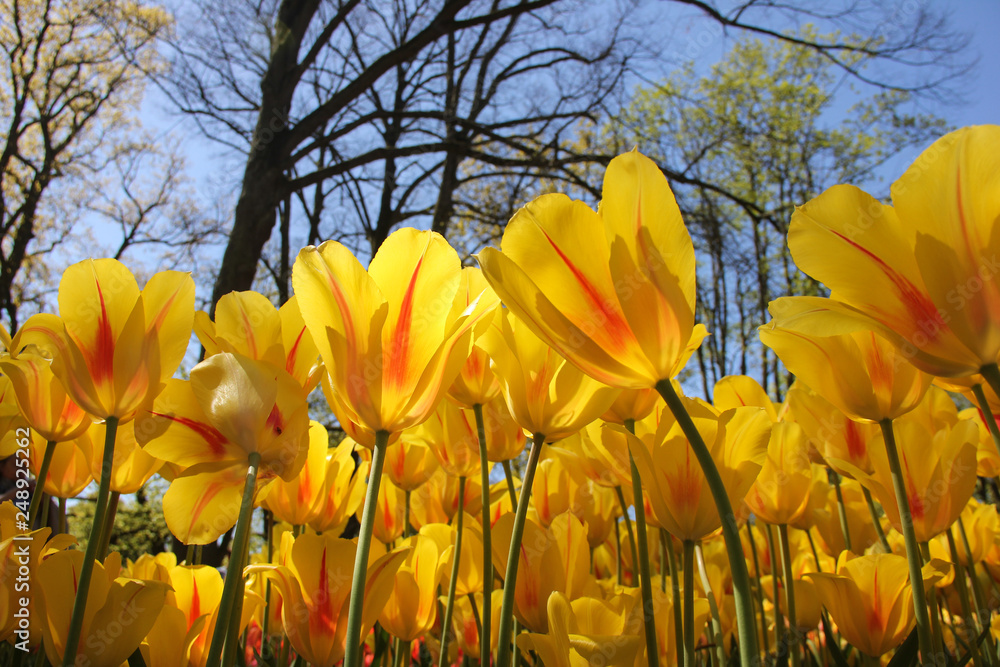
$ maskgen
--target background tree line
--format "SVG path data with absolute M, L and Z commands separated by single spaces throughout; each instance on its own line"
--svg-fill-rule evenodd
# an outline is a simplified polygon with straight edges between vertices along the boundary
M 788 4 L 775 0 L 626 0 L 596 4 L 581 0 L 84 0 L 0 0 L 0 313 L 10 330 L 48 304 L 64 266 L 84 256 L 114 255 L 141 272 L 171 267 L 194 271 L 207 310 L 226 292 L 255 288 L 281 303 L 289 297 L 291 266 L 299 247 L 335 238 L 368 257 L 399 224 L 439 230 L 468 258 L 486 243 L 497 243 L 512 212 L 542 191 L 564 190 L 597 206 L 604 164 L 635 145 L 658 161 L 671 183 L 698 248 L 699 316 L 712 333 L 687 371 L 688 390 L 708 392 L 716 379 L 731 372 L 752 374 L 779 399 L 790 380 L 755 336 L 771 299 L 823 290 L 793 267 L 783 240 L 792 208 L 836 182 L 849 181 L 880 192 L 879 165 L 945 131 L 943 121 L 925 110 L 955 96 L 973 65 L 966 43 L 930 1 L 842 0 Z M 225 165 L 216 191 L 196 187 L 176 135 L 201 142 L 197 157 Z M 179 121 L 172 135 L 144 126 L 143 96 L 152 89 Z M 707 62 L 720 43 L 730 46 L 721 62 Z M 685 35 L 676 22 L 680 15 L 692 29 Z

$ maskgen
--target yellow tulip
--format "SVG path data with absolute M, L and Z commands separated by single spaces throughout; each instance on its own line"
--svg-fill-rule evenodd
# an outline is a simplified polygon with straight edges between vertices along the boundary
M 962 524 L 964 528 L 972 558 L 971 562 L 963 544 L 957 548 L 958 563 L 968 568 L 984 561 L 992 550 L 1000 544 L 1000 518 L 993 505 L 982 504 L 971 500 L 961 513 Z
M 1000 454 L 989 430 L 982 412 L 976 408 L 969 408 L 959 413 L 960 419 L 973 421 L 979 429 L 979 439 L 977 445 L 977 475 L 981 477 L 997 477 L 1000 473 Z M 991 415 L 991 419 L 996 419 L 996 415 Z
M 758 329 L 762 342 L 776 353 L 787 369 L 851 419 L 869 422 L 878 422 L 899 417 L 917 406 L 930 386 L 932 378 L 914 367 L 891 343 L 874 332 L 857 329 L 836 332 L 831 329 L 830 316 L 812 313 L 785 312 L 780 300 L 771 303 L 770 310 L 774 320 Z M 814 333 L 818 329 L 825 333 Z
M 783 422 L 773 425 L 764 463 L 752 487 L 746 497 L 747 506 L 759 519 L 771 524 L 792 524 L 801 520 L 809 508 L 816 481 L 820 479 L 821 470 L 809 460 L 809 443 L 801 427 L 793 422 Z
M 356 467 L 352 453 L 358 445 L 353 439 L 345 438 L 336 448 L 326 453 L 326 465 L 316 513 L 309 523 L 310 527 L 318 532 L 328 532 L 340 535 L 349 519 L 360 507 L 367 487 L 365 480 L 369 467 L 366 461 Z
M 620 430 L 602 427 L 599 422 L 592 422 L 573 437 L 563 442 L 562 446 L 569 448 L 578 446 L 583 470 L 591 480 L 600 485 L 610 487 L 621 487 L 627 498 L 632 494 L 631 466 L 628 449 L 628 441 L 624 432 Z M 655 432 L 658 415 L 662 413 L 662 409 L 634 423 L 638 434 Z
M 532 498 L 539 523 L 547 528 L 555 517 L 567 511 L 572 511 L 577 517 L 582 519 L 587 480 L 577 461 L 578 457 L 570 451 L 549 447 L 538 465 L 532 493 Z
M 486 277 L 506 305 L 542 339 L 587 374 L 603 383 L 624 388 L 647 388 L 675 376 L 707 333 L 703 326 L 694 324 L 695 288 L 695 258 L 693 246 L 665 177 L 653 161 L 635 151 L 612 159 L 605 174 L 603 196 L 599 212 L 559 194 L 542 195 L 518 212 L 506 227 L 500 252 L 487 248 L 478 257 Z
M 75 498 L 94 480 L 91 470 L 92 461 L 84 443 L 88 436 L 85 434 L 70 442 L 63 443 L 53 449 L 53 453 L 47 475 L 45 477 L 43 488 L 46 494 L 59 498 Z M 39 434 L 31 433 L 31 467 L 37 478 L 40 474 L 46 443 Z
M 175 607 L 164 606 L 140 647 L 141 655 L 146 667 L 183 667 L 193 664 L 190 658 L 192 649 L 207 621 L 207 617 L 201 618 L 189 629 L 184 613 Z
M 407 430 L 401 437 L 398 445 L 388 448 L 386 456 L 385 474 L 394 485 L 405 491 L 412 492 L 428 481 L 440 466 L 434 452 L 424 439 L 417 434 Z
M 877 543 L 879 539 L 860 484 L 852 479 L 845 478 L 840 480 L 841 489 L 849 532 L 852 542 L 852 546 L 860 552 Z M 819 537 L 819 545 L 831 556 L 836 557 L 847 548 L 839 515 L 839 508 L 834 487 L 827 487 L 825 507 L 818 509 L 814 514 L 816 527 Z M 880 523 L 888 531 L 886 518 L 880 516 Z
M 478 476 L 480 471 L 480 454 L 476 420 L 472 411 L 464 409 L 450 401 L 443 401 L 426 421 L 410 430 L 410 437 L 419 439 L 430 447 L 436 456 L 443 470 L 448 474 L 455 477 L 467 477 Z
M 629 446 L 645 485 L 656 521 L 679 540 L 702 540 L 720 527 L 722 522 L 701 468 L 697 463 L 690 445 L 676 421 L 664 409 L 661 413 L 655 432 L 628 436 Z M 731 503 L 737 507 L 748 492 L 766 459 L 771 423 L 763 409 L 752 407 L 735 408 L 720 413 L 706 403 L 684 399 L 688 411 L 707 445 L 718 468 Z
M 138 445 L 135 435 L 133 422 L 117 428 L 110 482 L 111 491 L 121 494 L 132 494 L 139 490 L 163 465 L 162 461 L 152 456 Z M 106 439 L 107 423 L 96 423 L 77 439 L 77 443 L 86 460 L 90 462 L 90 471 L 95 479 L 100 479 Z
M 477 614 L 473 611 L 472 602 L 468 597 L 456 598 L 452 622 L 452 628 L 458 646 L 464 654 L 474 656 L 480 654 L 479 631 L 477 620 Z M 489 635 L 491 639 L 490 654 L 495 650 L 498 633 L 499 618 L 502 596 L 502 590 L 492 590 L 490 597 L 491 611 L 491 626 Z M 482 592 L 474 595 L 476 607 L 482 610 L 484 597 Z
M 378 622 L 393 636 L 405 642 L 413 641 L 431 630 L 437 618 L 438 587 L 448 564 L 437 541 L 425 535 L 417 534 L 403 541 L 402 546 L 410 551 L 395 572 L 394 582 L 389 596 L 378 615 Z
M 490 367 L 488 354 L 479 346 L 473 345 L 461 369 L 448 391 L 449 398 L 464 408 L 470 409 L 477 405 L 486 405 L 499 396 L 500 386 Z M 480 270 L 474 267 L 464 267 L 462 271 L 458 290 L 459 298 L 464 296 L 466 305 L 470 305 L 481 295 L 486 295 L 498 307 L 499 301 Z
M 48 555 L 67 548 L 75 542 L 75 538 L 67 534 L 51 535 L 51 529 L 47 527 L 25 533 L 18 525 L 18 516 L 23 521 L 22 513 L 11 501 L 0 504 L 0 642 L 8 642 L 26 647 L 37 647 L 42 640 L 41 623 L 37 622 L 39 611 L 40 588 L 37 575 L 39 565 Z M 26 607 L 21 601 L 27 598 Z
M 831 290 L 831 299 L 790 297 L 803 303 L 802 308 L 821 309 L 880 332 L 927 374 L 949 377 L 966 376 L 995 365 L 1000 351 L 1000 287 L 997 283 L 995 257 L 1000 248 L 1000 239 L 992 232 L 1000 210 L 996 197 L 1000 160 L 994 147 L 1000 140 L 1000 127 L 993 125 L 964 128 L 943 136 L 923 152 L 891 188 L 893 206 L 885 205 L 853 186 L 836 185 L 794 212 L 787 241 L 797 266 Z
M 465 513 L 462 524 L 462 550 L 456 582 L 456 600 L 484 590 L 484 548 L 482 531 L 471 516 Z M 435 523 L 421 526 L 419 534 L 431 539 L 436 543 L 444 565 L 448 565 L 442 570 L 440 586 L 447 591 L 450 581 L 450 572 L 457 529 L 449 524 Z
M 94 574 L 91 579 L 77 660 L 83 659 L 85 664 L 120 665 L 137 649 L 143 639 L 153 626 L 165 601 L 169 586 L 162 582 L 119 578 L 120 556 L 112 552 L 105 561 L 94 565 Z M 59 665 L 63 658 L 72 609 L 66 602 L 67 595 L 75 593 L 84 556 L 83 552 L 73 550 L 53 552 L 38 565 L 37 576 L 44 606 L 43 633 L 45 652 L 50 663 Z
M 376 510 L 373 525 L 373 536 L 379 541 L 386 545 L 401 537 L 404 533 L 405 509 L 406 498 L 404 491 L 391 484 L 380 486 L 375 506 Z M 356 515 L 359 521 L 362 517 L 360 508 Z
M 224 352 L 236 353 L 256 360 L 266 361 L 279 368 L 285 369 L 308 394 L 318 385 L 324 369 L 318 362 L 319 352 L 304 324 L 294 295 L 277 310 L 266 297 L 256 292 L 248 291 L 225 294 L 216 305 L 214 323 L 204 311 L 195 312 L 194 331 L 205 348 L 206 356 Z
M 547 600 L 553 591 L 558 591 L 573 599 L 586 595 L 599 596 L 599 587 L 590 572 L 590 560 L 585 527 L 582 522 L 571 514 L 567 513 L 555 518 L 548 531 L 531 520 L 526 521 L 519 557 L 519 575 L 516 581 L 514 597 L 515 604 L 514 611 L 518 620 L 532 631 L 540 633 L 548 632 Z M 503 572 L 510 546 L 514 515 L 506 514 L 493 526 L 493 562 L 498 572 Z
M 780 406 L 775 406 L 759 383 L 754 379 L 744 375 L 725 376 L 715 384 L 713 391 L 713 404 L 717 410 L 722 411 L 732 408 L 748 406 L 758 407 L 764 409 L 771 421 L 776 422 L 780 418 L 778 413 Z
M 459 372 L 468 355 L 473 327 L 498 304 L 486 291 L 468 303 L 465 294 L 460 294 L 461 268 L 458 255 L 439 234 L 406 228 L 391 233 L 374 257 L 367 272 L 344 246 L 330 240 L 318 248 L 310 246 L 300 252 L 293 269 L 293 283 L 305 324 L 313 336 L 332 379 L 332 385 L 354 423 L 371 432 L 397 432 L 422 422 L 430 415 Z
M 526 655 L 532 650 L 546 667 L 586 667 L 597 662 L 612 667 L 632 667 L 642 650 L 642 626 L 637 601 L 628 595 L 619 595 L 609 600 L 590 597 L 572 598 L 555 591 L 547 600 L 548 634 L 527 633 L 516 638 L 518 646 Z
M 187 468 L 172 483 L 164 498 L 164 514 L 170 530 L 186 544 L 208 544 L 237 523 L 246 470 L 252 457 L 259 458 L 256 489 L 258 494 L 277 476 L 289 482 L 300 472 L 307 454 L 308 436 L 307 404 L 298 384 L 288 373 L 269 364 L 230 353 L 219 353 L 208 358 L 192 369 L 189 381 L 171 380 L 152 406 L 141 411 L 136 424 L 136 436 L 148 454 Z
M 831 403 L 800 381 L 796 381 L 788 391 L 787 398 L 790 418 L 801 426 L 811 445 L 826 464 L 830 466 L 840 474 L 850 476 L 850 473 L 836 466 L 836 461 L 846 461 L 856 468 L 868 472 L 872 471 L 868 453 L 870 444 L 874 441 L 879 431 L 879 427 L 871 423 L 856 421 L 848 417 Z
M 203 665 L 207 656 L 207 651 L 215 625 L 216 618 L 223 591 L 223 580 L 218 570 L 209 566 L 175 566 L 169 570 L 169 582 L 173 591 L 168 598 L 168 604 L 182 612 L 185 622 L 181 636 L 186 638 L 191 631 L 196 633 L 187 650 L 187 657 L 191 665 Z M 174 641 L 178 638 L 175 634 Z
M 683 637 L 676 637 L 676 626 L 674 620 L 674 611 L 672 594 L 669 585 L 664 593 L 660 586 L 652 587 L 652 599 L 656 612 L 654 616 L 659 656 L 658 661 L 654 662 L 645 659 L 640 665 L 657 665 L 664 667 L 679 665 L 684 661 L 681 656 L 682 652 Z M 696 593 L 693 608 L 693 631 L 695 637 L 700 637 L 704 632 L 710 617 L 710 606 L 707 599 Z
M 286 633 L 296 653 L 318 667 L 331 667 L 344 658 L 348 641 L 347 632 L 348 601 L 357 546 L 353 542 L 328 535 L 303 534 L 294 540 L 287 562 L 283 565 L 260 564 L 248 567 L 248 573 L 263 572 L 278 587 L 283 599 L 282 618 Z M 380 557 L 366 569 L 364 581 L 366 603 L 359 636 L 354 640 L 359 642 L 371 629 L 392 592 L 394 576 L 407 555 L 407 550 L 397 550 Z
M 74 402 L 98 419 L 113 417 L 123 422 L 131 419 L 143 404 L 153 399 L 179 365 L 186 351 L 194 317 L 194 283 L 190 275 L 170 270 L 154 274 L 141 292 L 133 275 L 124 265 L 114 259 L 97 259 L 73 264 L 62 275 L 58 298 L 61 317 L 45 314 L 31 318 L 19 331 L 20 341 L 25 345 L 34 343 L 51 353 L 53 370 Z
M 623 390 L 618 396 L 610 408 L 602 415 L 601 420 L 624 425 L 626 420 L 638 421 L 648 416 L 661 398 L 657 391 L 651 387 L 641 389 L 631 389 Z
M 17 401 L 15 391 L 9 377 L 0 374 L 0 430 L 0 458 L 6 458 L 14 455 L 19 448 L 17 442 L 19 438 L 16 428 L 27 427 L 27 423 L 21 414 Z M 0 331 L 6 333 L 1 325 Z
M 286 522 L 293 525 L 303 525 L 312 522 L 324 507 L 325 476 L 327 469 L 327 456 L 329 445 L 329 436 L 324 426 L 313 420 L 309 425 L 306 461 L 298 475 L 289 481 L 278 479 L 273 484 L 262 502 L 262 506 L 272 512 L 277 520 Z
M 978 434 L 975 424 L 960 421 L 954 428 L 945 427 L 931 434 L 915 423 L 899 423 L 896 428 L 900 447 L 902 475 L 912 516 L 912 525 L 918 542 L 929 541 L 949 527 L 958 517 L 971 497 L 976 484 L 976 445 Z M 882 506 L 890 522 L 896 530 L 902 532 L 900 514 L 892 484 L 891 473 L 884 446 L 880 443 L 870 451 L 874 470 L 870 476 L 856 470 L 854 477 L 870 489 Z
M 809 573 L 805 575 L 813 584 L 820 599 L 845 639 L 865 654 L 878 658 L 901 643 L 914 625 L 915 619 L 906 559 L 893 554 L 877 554 L 857 557 L 851 552 L 844 551 L 838 560 L 836 573 Z M 924 590 L 929 590 L 937 579 L 943 576 L 944 566 L 938 561 L 932 561 L 922 571 Z
M 0 369 L 10 378 L 21 413 L 32 429 L 36 431 L 47 441 L 60 442 L 74 439 L 87 430 L 91 423 L 91 417 L 70 398 L 62 384 L 53 373 L 49 360 L 32 352 L 22 352 L 16 358 L 0 359 Z
M 483 406 L 484 425 L 486 437 L 487 459 L 494 462 L 502 462 L 511 460 L 516 458 L 524 451 L 527 439 L 525 433 L 512 416 L 503 396 L 499 395 Z
M 815 585 L 811 580 L 797 578 L 793 580 L 796 613 L 796 627 L 803 632 L 808 632 L 818 627 L 822 611 L 822 605 L 816 591 Z M 779 593 L 777 603 L 774 598 L 775 589 L 773 576 L 768 575 L 761 578 L 761 587 L 767 600 L 778 607 L 782 614 L 787 618 L 787 598 L 784 592 L 785 584 L 780 579 L 777 584 Z
M 574 434 L 606 411 L 611 405 L 619 392 L 584 374 L 539 338 L 522 322 L 513 318 L 508 310 L 502 309 L 497 314 L 492 327 L 480 338 L 480 344 L 489 354 L 510 412 L 514 419 L 527 433 L 544 436 L 545 442 L 553 442 Z

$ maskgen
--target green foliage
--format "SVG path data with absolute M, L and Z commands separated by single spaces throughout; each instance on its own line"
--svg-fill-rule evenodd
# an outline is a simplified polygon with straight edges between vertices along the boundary
M 169 550 L 174 539 L 166 525 L 162 509 L 162 495 L 166 488 L 166 483 L 155 475 L 136 495 L 121 496 L 115 521 L 115 528 L 110 541 L 109 550 L 120 552 L 124 562 L 127 558 L 134 560 L 143 554 L 155 554 Z M 72 504 L 67 510 L 67 523 L 69 532 L 75 536 L 81 549 L 85 549 L 93 521 L 94 503 L 84 500 Z

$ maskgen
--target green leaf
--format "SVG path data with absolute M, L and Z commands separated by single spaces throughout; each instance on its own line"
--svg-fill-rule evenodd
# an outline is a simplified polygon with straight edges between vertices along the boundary
M 888 664 L 888 667 L 914 667 L 918 664 L 917 659 L 919 648 L 919 643 L 916 626 L 915 626 L 906 639 L 897 649 L 895 654 Z
M 828 650 L 834 665 L 837 667 L 849 667 L 848 663 L 842 651 L 836 638 L 831 631 L 830 623 L 828 615 L 824 613 L 822 623 Z

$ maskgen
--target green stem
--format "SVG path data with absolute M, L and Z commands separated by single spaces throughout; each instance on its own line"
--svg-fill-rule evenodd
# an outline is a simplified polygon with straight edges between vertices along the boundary
M 843 497 L 839 474 L 831 469 L 829 472 L 829 477 L 835 489 L 835 493 L 838 507 L 838 513 L 845 545 L 847 551 L 853 551 L 848 519 L 846 511 L 846 506 Z
M 620 522 L 616 521 L 614 524 L 615 536 L 617 548 L 616 549 L 617 573 L 617 584 L 622 587 L 623 583 L 623 571 L 622 554 L 621 541 Z
M 260 453 L 250 452 L 244 490 L 239 514 L 232 543 L 232 548 L 219 607 L 216 627 L 210 647 L 206 664 L 213 665 L 221 664 L 222 651 L 226 640 L 237 595 L 243 595 L 243 545 L 247 540 L 253 508 L 253 500 L 260 463 Z
M 120 492 L 114 491 L 110 493 L 109 507 L 100 536 L 98 553 L 96 558 L 102 562 L 107 555 L 114 524 L 120 499 Z
M 671 574 L 667 572 L 668 562 L 666 557 L 667 541 L 666 531 L 660 527 L 659 532 L 659 551 L 660 582 L 661 592 L 666 593 L 666 579 Z
M 119 420 L 115 417 L 107 417 L 106 422 L 106 438 L 97 500 L 94 518 L 79 578 L 70 624 L 67 635 L 63 660 L 63 667 L 71 667 L 75 665 L 84 615 L 98 544 L 99 532 L 104 523 L 108 508 L 111 478 L 114 456 L 115 439 Z
M 405 490 L 404 499 L 404 528 L 403 537 L 406 538 L 410 537 L 413 533 L 410 523 L 411 499 L 411 490 Z
M 346 638 L 346 648 L 343 667 L 356 667 L 360 666 L 362 640 L 361 631 L 366 574 L 372 534 L 377 506 L 378 494 L 388 442 L 390 434 L 387 430 L 376 431 L 367 491 L 362 515 L 352 583 Z
M 51 499 L 47 494 L 43 494 L 40 522 L 40 527 L 48 526 L 50 508 L 52 504 Z M 103 560 L 103 556 L 101 556 L 100 560 Z
M 514 597 L 520 552 L 520 548 L 535 472 L 542 447 L 545 439 L 543 434 L 537 432 L 533 437 L 519 501 L 517 505 L 503 586 L 503 593 L 497 649 L 497 667 L 507 667 L 512 664 L 512 634 Z
M 484 598 L 481 624 L 480 641 L 480 664 L 484 667 L 488 667 L 490 659 L 492 610 L 490 596 L 493 586 L 494 575 L 493 571 L 490 514 L 490 500 L 489 467 L 487 444 L 482 404 L 474 404 L 473 409 L 476 421 L 480 452 L 481 474 L 482 516 L 482 529 L 484 550 L 483 567 L 484 589 Z M 477 609 L 474 596 L 470 598 L 474 613 Z
M 688 440 L 699 462 L 721 518 L 722 528 L 731 570 L 740 650 L 740 660 L 742 667 L 750 667 L 757 658 L 757 644 L 754 632 L 752 595 L 749 576 L 738 532 L 738 524 L 722 480 L 710 452 L 669 380 L 661 380 L 655 387 L 667 404 Z
M 35 525 L 36 513 L 41 505 L 41 501 L 44 491 L 44 484 L 46 480 L 56 444 L 55 442 L 51 440 L 47 442 L 39 472 L 36 478 L 35 488 L 32 496 L 27 516 L 29 524 Z
M 985 629 L 991 625 L 991 608 L 986 604 L 985 595 L 975 571 L 975 564 L 963 520 L 960 515 L 957 521 L 959 532 L 967 558 L 968 568 L 974 598 L 981 627 Z M 991 631 L 986 636 L 986 641 L 991 659 L 996 653 L 996 645 Z M 992 582 L 993 578 L 989 575 L 988 579 Z
M 659 653 L 657 646 L 657 640 L 655 624 L 655 609 L 652 597 L 652 590 L 653 584 L 651 579 L 650 570 L 648 545 L 644 506 L 644 499 L 641 478 L 630 449 L 629 452 L 633 491 L 633 505 L 636 517 L 636 527 L 640 577 L 640 590 L 644 613 L 643 614 L 647 655 L 658 659 Z M 624 421 L 626 429 L 634 435 L 634 420 L 628 419 Z
M 474 593 L 469 593 L 467 596 L 470 602 L 471 609 L 477 629 L 477 635 L 481 645 L 483 640 L 483 621 L 478 609 L 478 608 Z M 484 608 L 491 606 L 491 598 L 484 594 Z M 487 641 L 487 656 L 488 658 L 490 653 L 489 648 L 491 644 Z M 489 661 L 484 664 L 488 665 Z
M 982 661 L 979 649 L 979 643 L 976 639 L 982 630 L 979 624 L 980 619 L 979 615 L 973 615 L 969 592 L 964 572 L 958 566 L 959 558 L 952 530 L 949 526 L 945 533 L 952 563 L 956 564 L 955 580 L 963 614 L 963 625 L 972 625 L 973 632 L 969 633 L 970 645 L 974 665 L 981 665 Z
M 718 665 L 722 666 L 726 665 L 726 661 L 724 641 L 719 610 L 712 586 L 708 576 L 702 548 L 700 543 L 696 543 L 695 548 L 695 554 L 703 589 L 705 592 L 709 605 L 712 621 L 712 631 L 714 636 L 713 643 L 715 643 L 716 651 L 718 655 Z
M 980 370 L 980 373 L 987 382 L 993 391 L 998 396 L 1000 396 L 1000 368 L 995 362 L 993 363 L 984 365 Z M 984 417 L 991 412 L 988 407 L 984 415 Z
M 271 601 L 271 583 L 269 578 L 265 578 L 265 603 L 263 616 L 261 626 L 261 653 L 262 657 L 270 657 L 270 651 L 267 652 L 269 632 L 269 621 Z M 273 515 L 269 510 L 264 510 L 264 537 L 266 541 L 266 555 L 268 564 L 273 563 Z
M 902 531 L 904 536 L 908 563 L 913 603 L 915 612 L 920 651 L 922 657 L 925 662 L 930 661 L 932 648 L 927 604 L 921 572 L 922 567 L 918 544 L 916 539 L 908 497 L 903 477 L 891 419 L 886 419 L 879 422 L 885 443 L 890 470 L 898 507 Z
M 449 584 L 444 616 L 442 621 L 441 640 L 441 647 L 438 667 L 445 667 L 447 663 L 448 647 L 451 631 L 451 621 L 453 613 L 457 582 L 459 573 L 462 544 L 463 518 L 463 511 L 466 477 L 460 475 L 457 515 L 457 526 L 454 549 L 452 556 L 451 578 Z
M 683 636 L 683 606 L 681 590 L 681 573 L 678 567 L 676 555 L 672 543 L 667 551 L 672 574 L 671 579 L 671 598 L 675 633 L 672 645 L 676 647 Z
M 871 494 L 867 487 L 862 486 L 862 491 L 872 520 L 880 543 L 885 553 L 892 553 L 892 551 L 885 534 Z
M 798 667 L 801 663 L 799 640 L 799 632 L 797 620 L 794 591 L 794 581 L 787 526 L 786 524 L 778 524 L 778 538 L 781 552 L 787 616 L 789 624 L 789 634 L 788 649 L 791 655 L 791 663 L 793 667 Z
M 772 583 L 773 587 L 772 593 L 774 605 L 773 606 L 773 612 L 775 619 L 775 639 L 776 652 L 780 655 L 782 644 L 782 636 L 784 628 L 784 614 L 780 606 L 780 598 L 781 592 L 780 585 L 780 577 L 776 567 L 778 550 L 775 546 L 775 541 L 773 531 L 771 525 L 764 523 L 764 530 L 768 545 L 769 552 L 771 556 Z
M 932 646 L 936 654 L 943 654 L 943 638 L 942 627 L 939 620 L 936 591 L 933 587 L 928 600 L 932 635 Z M 926 564 L 931 559 L 929 545 L 927 542 L 920 542 L 919 547 L 922 558 L 922 562 Z
M 683 577 L 684 581 L 683 588 L 684 606 L 683 633 L 683 667 L 694 667 L 695 663 L 694 608 L 694 540 L 683 540 Z
M 629 546 L 632 559 L 632 580 L 634 584 L 636 572 L 638 567 L 638 554 L 635 536 L 631 519 L 628 514 L 628 509 L 621 486 L 616 486 L 615 489 L 619 502 L 628 536 Z
M 508 493 L 513 507 L 516 508 L 518 505 L 518 497 L 514 485 L 514 478 L 509 460 L 504 460 L 501 465 L 504 471 L 506 483 L 507 483 Z
M 760 619 L 763 630 L 760 635 L 763 639 L 765 656 L 769 651 L 769 642 L 766 630 L 767 626 L 766 612 L 764 602 L 764 596 L 761 581 L 761 571 L 758 553 L 751 523 L 748 521 L 746 525 L 755 571 L 757 600 L 760 611 Z M 755 613 L 755 634 L 757 633 L 756 618 Z
M 411 641 L 400 641 L 393 663 L 394 667 L 409 667 L 410 662 L 407 658 L 409 657 L 411 649 Z

